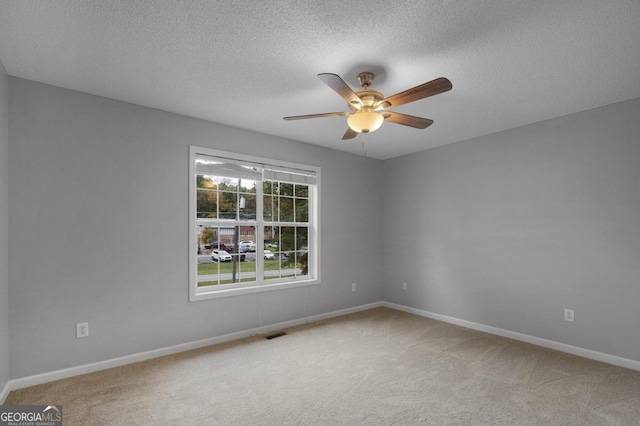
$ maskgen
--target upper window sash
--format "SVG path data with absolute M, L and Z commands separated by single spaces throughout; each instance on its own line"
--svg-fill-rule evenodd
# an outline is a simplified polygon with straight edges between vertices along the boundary
M 293 183 L 308 184 L 312 185 L 316 183 L 316 172 L 312 170 L 307 170 L 298 168 L 258 162 L 237 160 L 214 155 L 196 154 L 196 173 L 204 175 L 232 177 L 236 178 L 256 180 L 256 181 L 271 180 Z M 198 164 L 198 160 L 203 161 Z

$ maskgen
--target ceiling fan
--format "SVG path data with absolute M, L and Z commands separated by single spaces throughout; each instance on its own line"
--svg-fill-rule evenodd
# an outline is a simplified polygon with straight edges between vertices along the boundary
M 451 90 L 453 84 L 447 79 L 442 77 L 385 98 L 379 91 L 368 89 L 376 76 L 371 72 L 361 72 L 357 77 L 363 89 L 355 92 L 337 74 L 327 73 L 317 74 L 320 79 L 343 98 L 346 102 L 351 112 L 335 112 L 283 117 L 287 120 L 293 120 L 339 116 L 347 116 L 348 129 L 341 139 L 345 140 L 354 138 L 359 133 L 368 133 L 376 130 L 386 121 L 416 128 L 423 129 L 433 124 L 433 120 L 390 111 L 392 108 Z

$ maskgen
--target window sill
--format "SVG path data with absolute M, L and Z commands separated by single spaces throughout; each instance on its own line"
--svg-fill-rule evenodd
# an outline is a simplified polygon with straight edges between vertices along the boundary
M 278 283 L 257 285 L 244 287 L 228 288 L 211 290 L 209 291 L 203 290 L 190 295 L 190 302 L 212 299 L 228 297 L 272 291 L 292 288 L 305 287 L 320 284 L 320 280 L 291 281 Z

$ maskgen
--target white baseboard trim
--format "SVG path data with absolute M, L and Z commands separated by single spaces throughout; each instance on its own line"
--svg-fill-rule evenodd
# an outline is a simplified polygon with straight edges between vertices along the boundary
M 363 311 L 383 306 L 383 302 L 379 301 L 381 302 L 376 302 L 345 309 L 340 310 L 322 314 L 314 315 L 307 318 L 309 323 L 323 320 L 340 316 Z
M 150 359 L 235 340 L 301 325 L 330 318 L 349 314 L 382 306 L 382 302 L 372 303 L 302 318 L 263 326 L 219 336 L 204 339 L 138 353 L 74 367 L 67 368 L 11 380 L 0 395 L 0 403 L 4 401 L 10 390 L 19 389 L 71 377 L 143 361 Z
M 10 384 L 11 386 L 11 382 L 10 381 L 6 383 L 4 387 L 0 392 L 0 405 L 3 405 L 11 389 Z
M 382 306 L 428 318 L 437 320 L 480 331 L 524 342 L 543 347 L 602 362 L 634 370 L 640 371 L 640 361 L 620 357 L 579 347 L 553 341 L 508 330 L 498 328 L 452 317 L 405 306 L 389 302 L 382 302 Z

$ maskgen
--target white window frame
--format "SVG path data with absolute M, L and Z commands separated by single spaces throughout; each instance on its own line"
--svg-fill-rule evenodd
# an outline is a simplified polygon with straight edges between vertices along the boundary
M 191 145 L 189 149 L 189 277 L 189 301 L 195 301 L 275 290 L 320 284 L 320 175 L 321 171 L 319 167 L 224 151 Z M 294 279 L 265 280 L 263 274 L 264 229 L 265 223 L 262 213 L 262 183 L 256 187 L 257 211 L 256 221 L 249 221 L 248 225 L 255 223 L 256 235 L 256 281 L 248 283 L 238 283 L 214 286 L 198 287 L 198 249 L 197 222 L 196 168 L 195 164 L 197 155 L 203 155 L 223 158 L 235 161 L 279 167 L 286 169 L 310 171 L 316 175 L 316 183 L 309 186 L 309 219 L 308 244 L 310 256 L 308 263 L 308 275 L 302 278 L 298 277 Z

